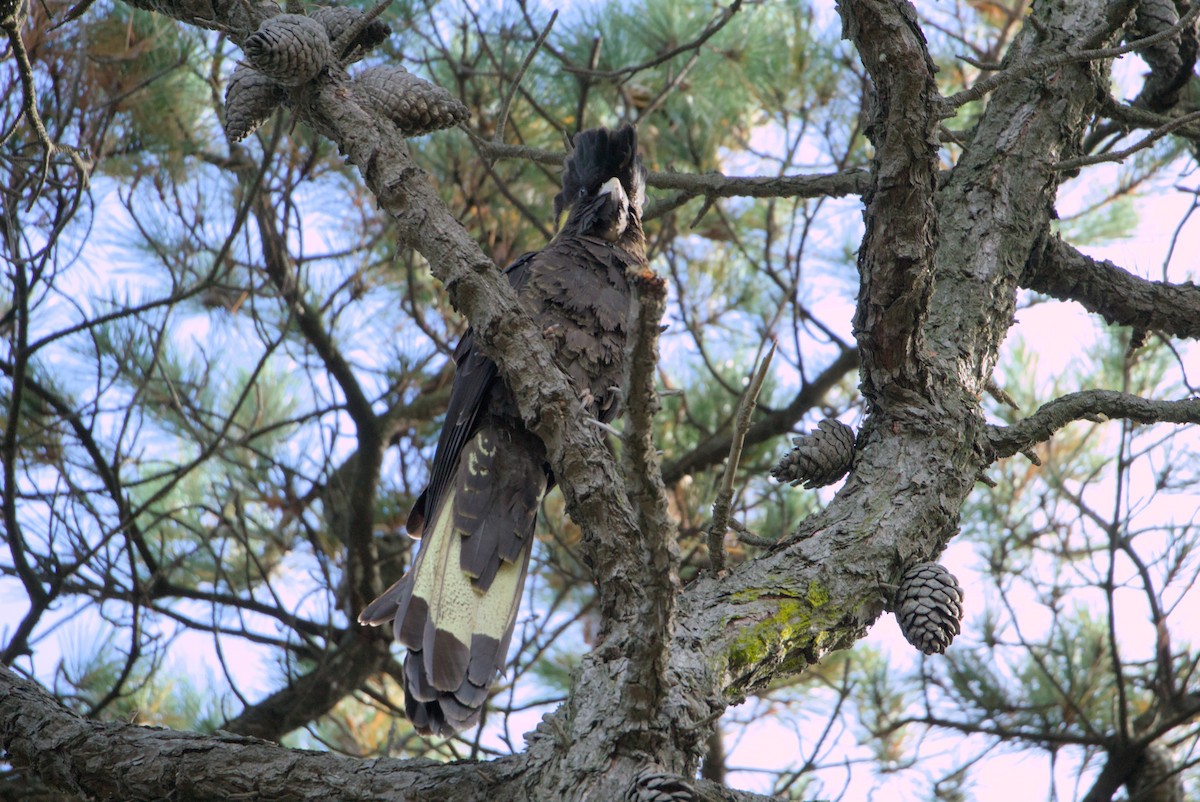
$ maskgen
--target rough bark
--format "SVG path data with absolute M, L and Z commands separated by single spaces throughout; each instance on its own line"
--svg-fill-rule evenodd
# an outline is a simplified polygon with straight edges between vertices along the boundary
M 518 755 L 485 762 L 440 763 L 429 759 L 356 759 L 323 752 L 290 749 L 268 741 L 222 732 L 206 735 L 118 722 L 105 723 L 89 720 L 67 710 L 37 684 L 0 667 L 0 736 L 7 758 L 18 772 L 30 772 L 57 792 L 52 798 L 74 797 L 125 802 L 222 799 L 355 800 L 442 802 L 515 802 L 532 799 L 520 779 L 531 774 L 527 755 Z M 708 802 L 753 802 L 765 797 L 724 789 L 712 783 L 695 782 L 696 798 Z
M 243 798 L 247 799 L 488 800 L 487 784 L 513 770 L 516 759 L 499 760 L 477 766 L 473 772 L 427 760 L 359 760 L 331 754 L 288 749 L 267 741 L 229 734 L 202 735 L 128 724 L 92 722 L 64 709 L 38 686 L 5 669 L 0 669 L 0 733 L 8 757 L 18 769 L 28 768 L 57 789 L 90 799 L 133 800 Z
M 529 735 L 526 753 L 487 763 L 442 764 L 391 760 L 365 761 L 294 751 L 244 737 L 190 735 L 82 720 L 12 673 L 0 670 L 0 739 L 13 758 L 56 787 L 101 798 L 329 798 L 459 800 L 490 799 L 621 799 L 652 770 L 693 778 L 712 722 L 728 705 L 855 642 L 886 608 L 887 590 L 909 564 L 935 556 L 956 532 L 960 508 L 981 470 L 1000 454 L 1054 430 L 1054 419 L 1004 433 L 985 426 L 979 400 L 1011 320 L 1020 279 L 1036 283 L 1036 265 L 1061 175 L 1054 164 L 1076 155 L 1080 136 L 1100 93 L 1104 64 L 1064 63 L 998 85 L 962 158 L 939 188 L 937 128 L 947 113 L 913 8 L 896 0 L 857 0 L 840 4 L 846 36 L 854 41 L 878 93 L 869 132 L 877 151 L 864 201 L 866 230 L 859 258 L 862 291 L 854 322 L 861 358 L 862 390 L 870 403 L 853 472 L 831 505 L 770 552 L 719 577 L 706 576 L 681 589 L 672 577 L 671 528 L 662 515 L 661 487 L 650 481 L 626 482 L 538 334 L 498 272 L 441 203 L 390 123 L 355 105 L 344 74 L 334 68 L 292 99 L 299 118 L 336 142 L 397 225 L 403 241 L 423 253 L 521 401 L 521 412 L 545 442 L 599 588 L 604 631 L 576 674 L 569 701 Z M 1024 63 L 1109 41 L 1125 18 L 1099 0 L 1039 6 L 1040 23 L 1018 34 L 1005 64 Z M 243 39 L 264 9 L 239 3 L 137 1 L 132 4 Z M 752 799 L 701 781 L 689 781 L 698 799 Z M 644 442 L 631 458 L 642 472 L 657 470 Z M 1128 409 L 1093 398 L 1108 414 Z
M 1159 331 L 1170 336 L 1194 339 L 1200 337 L 1200 287 L 1190 282 L 1179 284 L 1142 279 L 1109 261 L 1090 258 L 1060 238 L 1047 236 L 1040 247 L 1034 249 L 1020 279 L 1022 286 L 1060 299 L 1077 301 L 1089 311 L 1100 315 L 1109 323 L 1130 326 L 1141 331 Z

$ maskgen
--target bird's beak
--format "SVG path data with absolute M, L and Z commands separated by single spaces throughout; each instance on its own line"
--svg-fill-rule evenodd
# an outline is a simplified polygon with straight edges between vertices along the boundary
M 624 195 L 624 191 L 618 178 L 614 176 L 604 183 L 599 189 L 598 194 L 602 195 L 606 194 L 620 196 Z

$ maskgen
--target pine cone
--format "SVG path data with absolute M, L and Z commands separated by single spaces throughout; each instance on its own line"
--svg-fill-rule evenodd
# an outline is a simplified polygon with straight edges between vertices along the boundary
M 818 423 L 818 428 L 806 436 L 793 438 L 794 447 L 771 471 L 771 475 L 779 482 L 789 482 L 793 487 L 804 481 L 806 488 L 811 489 L 831 484 L 846 475 L 852 465 L 854 450 L 854 431 L 848 426 L 830 417 Z
M 1131 802 L 1183 802 L 1184 798 L 1180 774 L 1174 765 L 1171 753 L 1164 747 L 1152 745 L 1146 748 L 1135 766 L 1126 779 L 1126 786 Z
M 404 137 L 416 136 L 453 126 L 469 117 L 468 109 L 444 89 L 409 73 L 400 66 L 380 66 L 365 70 L 354 78 L 354 86 L 361 102 L 385 115 L 395 123 Z
M 296 14 L 280 14 L 264 21 L 257 30 L 244 41 L 243 50 L 249 62 L 263 74 L 285 86 L 297 86 L 315 78 L 325 66 L 333 60 L 332 46 L 324 25 L 314 19 Z
M 363 12 L 355 8 L 340 6 L 322 6 L 311 11 L 309 17 L 323 25 L 331 42 L 336 43 L 340 37 L 363 17 Z M 377 19 L 371 21 L 351 42 L 347 43 L 343 52 L 335 55 L 344 59 L 349 56 L 349 62 L 358 61 L 369 51 L 385 41 L 391 33 L 391 28 Z
M 230 77 L 226 92 L 226 108 L 225 131 L 232 141 L 239 142 L 259 127 L 269 118 L 283 98 L 284 92 L 279 85 L 256 70 L 244 65 L 238 65 Z
M 624 802 L 694 802 L 698 798 L 693 788 L 683 777 L 651 771 L 645 771 L 638 776 L 626 793 Z
M 910 567 L 902 577 L 894 602 L 894 612 L 905 638 L 919 650 L 926 654 L 942 654 L 961 630 L 963 593 L 958 581 L 946 568 L 934 562 L 924 562 Z

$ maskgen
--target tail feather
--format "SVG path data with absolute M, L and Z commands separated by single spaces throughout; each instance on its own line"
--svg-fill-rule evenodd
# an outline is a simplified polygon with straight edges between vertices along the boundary
M 410 582 L 408 587 L 406 596 L 396 615 L 394 627 L 396 640 L 408 648 L 421 648 L 424 627 L 429 615 L 429 609 L 427 600 L 421 597 L 413 597 Z
M 401 605 L 409 596 L 408 581 L 412 574 L 406 574 L 366 607 L 358 616 L 359 624 L 378 626 L 398 618 L 397 613 Z
M 485 425 L 465 447 L 454 480 L 446 496 L 424 528 L 422 545 L 408 574 L 359 615 L 362 623 L 378 624 L 394 618 L 395 638 L 409 650 L 404 658 L 405 709 L 418 732 L 447 736 L 477 723 L 495 678 L 504 666 L 527 571 L 537 509 L 547 482 L 538 451 L 531 454 L 508 432 Z

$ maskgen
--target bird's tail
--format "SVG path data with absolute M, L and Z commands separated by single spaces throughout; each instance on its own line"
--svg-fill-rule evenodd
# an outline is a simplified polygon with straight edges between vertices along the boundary
M 581 132 L 574 140 L 574 150 L 565 158 L 561 190 L 554 198 L 556 218 L 569 208 L 583 187 L 595 187 L 614 177 L 619 179 L 627 196 L 640 217 L 645 197 L 645 172 L 638 154 L 637 130 L 628 123 L 613 131 L 602 127 Z
M 424 528 L 420 549 L 409 572 L 358 616 L 361 623 L 378 625 L 394 619 L 395 636 L 408 650 L 404 662 L 406 713 L 419 733 L 447 736 L 477 724 L 494 679 L 504 667 L 529 561 L 537 510 L 547 483 L 539 441 L 531 444 L 528 433 L 485 424 L 463 449 L 451 487 Z

